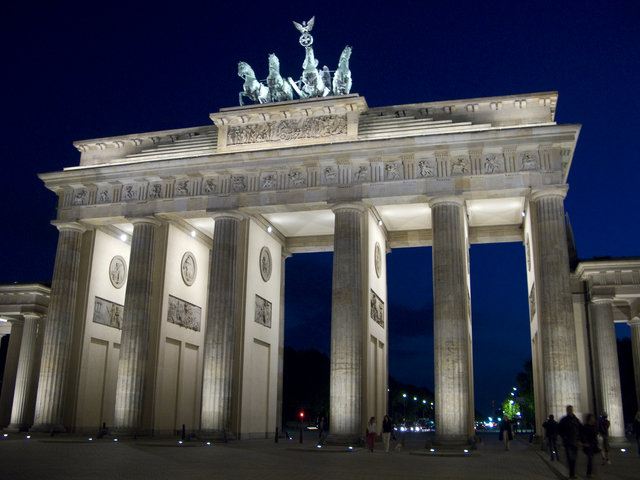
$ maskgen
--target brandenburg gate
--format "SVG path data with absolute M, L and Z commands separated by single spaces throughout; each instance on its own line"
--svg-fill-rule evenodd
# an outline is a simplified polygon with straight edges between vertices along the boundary
M 474 436 L 474 412 L 469 247 L 471 243 L 522 242 L 525 249 L 538 423 L 550 412 L 560 416 L 569 403 L 579 412 L 588 411 L 584 359 L 578 354 L 563 202 L 568 189 L 566 181 L 581 126 L 555 123 L 557 93 L 551 92 L 369 108 L 364 97 L 352 93 L 347 46 L 331 84 L 318 66 L 307 38 L 302 81 L 289 83 L 301 98 L 295 101 L 286 82 L 271 73 L 268 87 L 256 81 L 250 66 L 241 63 L 239 73 L 245 81 L 243 95 L 257 103 L 222 109 L 210 115 L 210 125 L 78 141 L 79 165 L 39 176 L 59 198 L 55 223 L 59 236 L 34 406 L 32 431 L 94 431 L 103 423 L 116 432 L 135 434 L 168 434 L 185 426 L 204 435 L 226 435 L 237 438 L 264 437 L 281 425 L 285 265 L 287 257 L 304 252 L 333 251 L 330 381 L 330 427 L 333 440 L 351 442 L 363 436 L 367 418 L 387 413 L 388 325 L 402 318 L 387 318 L 386 254 L 396 248 L 430 246 L 433 251 L 436 443 L 464 443 Z M 300 25 L 301 42 L 313 25 Z

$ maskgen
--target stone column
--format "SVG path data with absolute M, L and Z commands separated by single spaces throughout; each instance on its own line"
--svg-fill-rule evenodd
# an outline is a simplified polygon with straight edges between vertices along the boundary
M 333 264 L 330 372 L 330 441 L 339 443 L 355 441 L 363 435 L 362 414 L 362 402 L 363 323 L 365 312 L 365 305 L 363 295 L 363 269 L 366 265 L 363 261 L 363 247 L 366 236 L 366 215 L 364 206 L 349 204 L 333 207 L 335 219 Z
M 433 259 L 434 310 L 435 399 L 436 443 L 443 444 L 465 443 L 473 434 L 473 399 L 470 300 L 468 269 L 468 233 L 464 200 L 458 197 L 441 197 L 430 201 L 433 235 L 432 255 Z
M 205 434 L 232 434 L 232 398 L 235 349 L 237 341 L 236 332 L 239 310 L 238 281 L 238 272 L 241 215 L 226 214 L 215 217 L 215 221 L 210 270 L 206 329 L 205 334 L 201 429 Z
M 596 389 L 596 405 L 600 411 L 594 412 L 596 416 L 606 411 L 610 422 L 610 436 L 614 439 L 624 440 L 624 427 L 616 336 L 612 308 L 612 298 L 600 298 L 596 297 L 591 300 L 590 308 L 591 318 L 591 341 L 593 356 L 593 367 Z
M 73 328 L 76 311 L 76 300 L 78 283 L 82 236 L 85 229 L 80 224 L 63 224 L 58 226 L 59 238 L 54 267 L 48 315 L 44 334 L 34 420 L 32 431 L 64 431 L 63 420 L 65 396 L 70 363 Z
M 566 186 L 533 191 L 530 200 L 532 244 L 535 274 L 534 280 L 537 298 L 539 331 L 542 372 L 547 410 L 542 415 L 554 414 L 557 418 L 564 415 L 566 405 L 573 405 L 576 415 L 581 417 L 581 408 L 578 363 L 575 324 L 569 278 L 570 273 L 563 201 L 567 190 Z
M 291 256 L 291 254 L 283 250 L 281 257 L 281 268 L 280 297 L 280 308 L 278 346 L 278 369 L 277 392 L 276 426 L 281 430 L 283 426 L 282 418 L 283 396 L 283 378 L 284 352 L 285 312 L 285 260 Z
M 30 427 L 29 413 L 31 408 L 30 403 L 33 399 L 33 392 L 32 390 L 35 386 L 32 381 L 34 371 L 39 365 L 37 353 L 38 317 L 25 315 L 15 385 L 11 417 L 11 422 L 7 430 L 15 432 L 26 430 Z
M 628 323 L 631 329 L 631 335 L 633 358 L 634 374 L 636 394 L 637 404 L 640 409 L 640 317 L 636 316 Z
M 138 218 L 130 220 L 134 227 L 130 255 L 130 266 L 128 274 L 122 323 L 121 342 L 116 390 L 114 421 L 114 431 L 126 434 L 142 433 L 142 418 L 144 399 L 144 383 L 147 370 L 153 287 L 153 271 L 157 232 L 160 222 L 153 218 Z
M 23 331 L 23 319 L 8 319 L 11 324 L 11 329 L 3 377 L 2 390 L 0 394 L 0 427 L 9 425 L 11 418 L 11 413 L 18 367 L 22 335 Z

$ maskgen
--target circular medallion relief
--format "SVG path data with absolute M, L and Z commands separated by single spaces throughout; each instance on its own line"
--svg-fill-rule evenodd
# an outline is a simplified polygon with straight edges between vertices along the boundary
M 182 278 L 184 282 L 187 286 L 191 286 L 194 282 L 196 277 L 197 271 L 197 266 L 195 256 L 190 252 L 188 251 L 184 253 L 181 262 L 181 272 Z
M 375 246 L 374 255 L 374 261 L 375 271 L 378 278 L 380 277 L 381 271 L 381 248 L 379 242 L 376 242 Z
M 263 281 L 267 282 L 270 278 L 272 270 L 272 262 L 271 255 L 269 250 L 266 246 L 261 249 L 260 254 L 259 263 L 260 271 Z
M 114 287 L 118 289 L 122 287 L 126 281 L 127 275 L 127 268 L 125 260 L 123 257 L 118 255 L 113 257 L 110 263 L 109 268 L 109 277 L 111 282 Z

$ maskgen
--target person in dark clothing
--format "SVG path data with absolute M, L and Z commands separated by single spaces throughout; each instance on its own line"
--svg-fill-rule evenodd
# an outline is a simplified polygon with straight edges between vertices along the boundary
M 607 413 L 603 412 L 599 421 L 597 424 L 598 432 L 602 438 L 602 465 L 610 464 L 609 451 L 609 436 L 610 422 L 607 417 Z
M 575 474 L 575 467 L 577 458 L 578 448 L 580 444 L 580 435 L 581 423 L 573 412 L 573 406 L 569 405 L 566 408 L 567 415 L 560 420 L 558 427 L 558 432 L 561 437 L 566 454 L 569 468 L 569 474 L 571 479 L 577 478 Z
M 387 415 L 385 415 L 383 420 L 382 429 L 382 435 L 385 451 L 388 453 L 390 449 L 390 442 L 393 425 L 391 418 Z
M 557 448 L 558 422 L 554 420 L 554 415 L 550 414 L 547 420 L 542 425 L 545 430 L 545 437 L 547 440 L 550 452 L 550 457 L 551 461 L 558 460 L 559 462 L 559 456 Z
M 510 441 L 513 440 L 513 434 L 512 425 L 510 419 L 505 415 L 500 423 L 500 427 L 499 440 L 503 440 L 505 445 L 505 450 L 510 450 Z
M 591 478 L 593 473 L 593 456 L 600 451 L 597 438 L 598 432 L 598 427 L 596 422 L 596 418 L 594 414 L 589 413 L 584 424 L 581 429 L 581 438 L 583 445 L 583 450 L 587 457 L 587 469 L 586 474 L 587 478 Z

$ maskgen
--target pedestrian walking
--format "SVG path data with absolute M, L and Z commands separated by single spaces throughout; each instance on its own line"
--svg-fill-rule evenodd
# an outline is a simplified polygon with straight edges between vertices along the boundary
M 500 424 L 500 428 L 499 439 L 503 441 L 505 446 L 505 450 L 510 450 L 510 441 L 513 440 L 513 434 L 512 425 L 510 419 L 505 415 L 502 420 Z
M 325 418 L 321 417 L 318 423 L 318 443 L 321 444 L 323 443 L 326 426 Z
M 372 416 L 367 424 L 367 444 L 370 452 L 374 452 L 374 447 L 375 439 L 377 432 L 377 427 L 375 417 Z
M 566 415 L 560 421 L 558 427 L 558 432 L 562 439 L 563 445 L 567 458 L 569 469 L 569 478 L 573 479 L 577 478 L 575 474 L 575 467 L 577 458 L 578 448 L 580 445 L 580 434 L 581 424 L 579 420 L 575 415 L 573 410 L 573 406 L 569 405 L 566 408 Z
M 587 478 L 592 478 L 593 474 L 593 457 L 600 451 L 597 438 L 598 432 L 598 427 L 596 422 L 596 418 L 594 414 L 588 413 L 585 422 L 581 429 L 581 440 L 583 444 L 583 450 L 587 458 L 587 469 L 586 474 Z
M 602 465 L 610 464 L 609 449 L 609 436 L 610 422 L 606 412 L 602 412 L 601 416 L 597 424 L 598 432 L 602 439 L 602 448 L 601 452 L 602 458 Z
M 550 461 L 559 460 L 559 455 L 557 449 L 558 423 L 554 418 L 554 414 L 550 414 L 547 420 L 542 425 L 545 430 L 545 438 L 547 441 L 550 453 Z
M 383 419 L 382 430 L 382 435 L 385 451 L 388 453 L 390 449 L 390 442 L 393 425 L 391 418 L 386 414 Z

